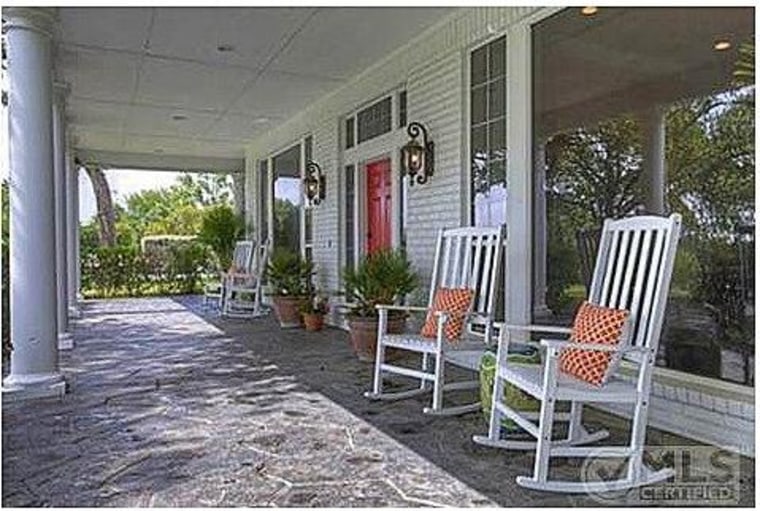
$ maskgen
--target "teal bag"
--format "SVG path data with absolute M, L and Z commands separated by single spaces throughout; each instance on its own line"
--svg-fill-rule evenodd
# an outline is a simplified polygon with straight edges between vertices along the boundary
M 486 423 L 490 423 L 490 417 L 493 387 L 496 367 L 496 354 L 486 351 L 481 357 L 479 366 L 480 386 L 480 391 L 482 410 Z M 513 409 L 521 411 L 538 411 L 540 407 L 539 401 L 511 384 L 505 384 L 503 400 Z M 507 354 L 508 362 L 518 364 L 541 364 L 540 353 L 536 350 L 528 353 L 511 353 Z M 509 432 L 515 432 L 521 429 L 510 419 L 504 418 L 501 425 Z

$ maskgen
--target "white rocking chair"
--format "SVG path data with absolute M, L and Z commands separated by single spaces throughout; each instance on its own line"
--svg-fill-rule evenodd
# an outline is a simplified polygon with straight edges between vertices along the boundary
M 572 348 L 595 351 L 622 351 L 622 359 L 628 362 L 635 371 L 635 378 L 627 379 L 614 372 L 602 387 L 593 386 L 558 371 L 558 356 L 569 341 L 541 340 L 539 345 L 546 349 L 543 367 L 508 363 L 507 354 L 510 338 L 514 333 L 525 338 L 532 332 L 545 332 L 551 334 L 570 334 L 569 328 L 506 325 L 500 331 L 490 424 L 488 436 L 476 436 L 472 439 L 481 445 L 520 450 L 536 450 L 533 477 L 517 476 L 517 483 L 526 488 L 569 493 L 592 493 L 623 490 L 663 481 L 673 476 L 674 472 L 669 468 L 653 471 L 644 465 L 643 460 L 651 382 L 679 235 L 681 218 L 675 214 L 668 217 L 643 216 L 605 222 L 602 233 L 588 300 L 595 305 L 629 310 L 629 342 L 617 345 L 573 343 Z M 581 425 L 583 403 L 629 403 L 634 406 L 630 444 L 621 446 L 580 447 L 610 436 L 606 430 L 590 433 Z M 549 457 L 616 458 L 628 459 L 626 477 L 610 481 L 549 480 Z M 542 402 L 536 425 L 528 415 L 512 409 L 496 396 L 503 396 L 505 383 L 513 384 Z M 538 442 L 501 439 L 501 423 L 505 416 L 536 438 Z M 569 422 L 567 436 L 561 439 L 553 439 L 552 426 L 555 421 L 565 420 Z M 571 401 L 570 413 L 563 416 L 554 413 L 556 401 Z
M 254 318 L 262 316 L 269 312 L 262 306 L 262 276 L 266 267 L 270 250 L 270 242 L 266 240 L 258 245 L 252 253 L 251 261 L 246 272 L 231 272 L 227 276 L 224 288 L 224 298 L 222 308 L 222 315 L 226 317 L 241 318 Z
M 226 295 L 225 290 L 228 277 L 234 269 L 246 269 L 246 272 L 250 268 L 253 260 L 254 250 L 254 241 L 237 241 L 233 253 L 232 268 L 225 272 L 221 272 L 219 281 L 208 284 L 204 290 L 204 308 L 207 308 L 212 301 L 215 302 L 219 311 L 223 311 L 224 302 Z
M 426 414 L 456 415 L 477 410 L 480 406 L 480 402 L 459 406 L 443 407 L 443 391 L 479 388 L 478 380 L 445 383 L 444 372 L 446 362 L 477 372 L 480 358 L 492 337 L 493 315 L 495 296 L 501 271 L 504 235 L 503 227 L 478 228 L 472 227 L 440 230 L 437 243 L 435 261 L 430 290 L 428 307 L 378 305 L 379 315 L 378 335 L 373 390 L 365 393 L 365 397 L 375 400 L 395 400 L 407 398 L 429 392 L 428 382 L 432 382 L 432 405 L 423 409 Z M 458 343 L 447 340 L 443 330 L 451 318 L 444 312 L 435 312 L 437 319 L 437 335 L 435 339 L 413 334 L 388 334 L 387 329 L 388 311 L 431 312 L 437 287 L 472 289 L 474 295 L 465 319 L 465 327 Z M 420 370 L 392 365 L 385 361 L 385 348 L 393 348 L 420 353 L 422 357 Z M 420 380 L 419 388 L 398 392 L 383 392 L 383 377 L 386 372 Z M 433 357 L 433 372 L 428 371 L 428 361 Z M 475 333 L 473 327 L 482 329 L 482 334 Z M 470 339 L 464 338 L 469 333 Z

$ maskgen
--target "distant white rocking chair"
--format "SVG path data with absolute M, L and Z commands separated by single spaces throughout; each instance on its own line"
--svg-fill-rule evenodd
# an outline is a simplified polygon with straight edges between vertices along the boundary
M 622 490 L 663 481 L 673 476 L 674 472 L 668 468 L 653 472 L 643 462 L 651 382 L 679 235 L 681 218 L 675 214 L 668 217 L 645 216 L 605 221 L 588 299 L 591 304 L 630 311 L 628 342 L 619 345 L 572 343 L 572 348 L 595 351 L 618 351 L 624 361 L 630 362 L 635 371 L 633 380 L 621 378 L 616 372 L 599 388 L 558 371 L 559 354 L 570 342 L 557 340 L 541 340 L 539 345 L 545 348 L 544 366 L 508 364 L 507 355 L 510 338 L 516 332 L 524 338 L 534 331 L 552 334 L 570 334 L 570 328 L 505 325 L 500 331 L 491 415 L 488 436 L 476 436 L 472 439 L 481 445 L 520 450 L 536 450 L 533 477 L 517 477 L 517 483 L 526 488 L 569 493 L 597 493 Z M 630 444 L 622 446 L 582 446 L 609 437 L 606 430 L 590 433 L 581 425 L 583 403 L 629 403 L 634 406 Z M 549 457 L 616 458 L 628 459 L 626 477 L 610 481 L 549 480 Z M 536 425 L 527 413 L 515 411 L 495 396 L 504 396 L 504 387 L 506 383 L 514 385 L 542 402 Z M 503 439 L 501 435 L 502 418 L 508 418 L 536 438 L 538 442 Z M 569 420 L 568 435 L 562 439 L 553 438 L 552 427 L 555 420 Z M 554 413 L 556 401 L 571 401 L 570 413 L 563 417 Z
M 207 285 L 204 290 L 204 307 L 208 307 L 211 301 L 215 301 L 220 312 L 224 309 L 225 292 L 228 276 L 233 272 L 249 272 L 252 265 L 254 254 L 254 242 L 249 240 L 236 242 L 233 253 L 231 268 L 227 271 L 220 273 L 220 280 Z
M 438 237 L 428 307 L 378 305 L 379 315 L 378 335 L 373 390 L 365 393 L 365 397 L 375 400 L 398 400 L 422 394 L 430 391 L 428 383 L 432 383 L 432 405 L 423 409 L 426 414 L 456 415 L 477 410 L 480 406 L 480 402 L 459 406 L 443 407 L 443 391 L 479 388 L 478 380 L 444 383 L 445 362 L 477 372 L 480 359 L 492 337 L 493 314 L 498 280 L 501 274 L 504 234 L 503 227 L 466 227 L 441 230 Z M 439 287 L 469 289 L 474 293 L 466 318 L 462 336 L 458 342 L 448 341 L 444 333 L 447 322 L 451 319 L 445 312 L 435 312 L 437 319 L 437 335 L 435 339 L 413 334 L 388 334 L 386 328 L 389 311 L 431 312 L 436 291 Z M 422 357 L 421 370 L 392 365 L 386 362 L 385 352 L 388 347 L 420 353 Z M 419 388 L 398 392 L 383 392 L 383 377 L 386 372 L 420 380 Z M 482 335 L 470 335 L 469 339 L 464 338 L 467 333 L 473 334 L 473 325 L 483 330 Z M 428 370 L 429 358 L 433 358 L 433 373 Z
M 266 267 L 270 250 L 270 242 L 266 240 L 256 246 L 247 272 L 236 273 L 232 272 L 227 275 L 224 290 L 225 294 L 222 309 L 222 316 L 237 318 L 253 318 L 262 316 L 269 312 L 262 306 L 262 277 Z

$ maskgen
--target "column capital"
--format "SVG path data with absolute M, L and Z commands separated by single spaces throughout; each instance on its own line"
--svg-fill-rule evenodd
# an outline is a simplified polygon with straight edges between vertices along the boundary
M 57 12 L 55 8 L 45 7 L 4 7 L 2 11 L 3 25 L 3 33 L 13 29 L 24 29 L 37 32 L 48 37 L 52 37 L 57 17 Z

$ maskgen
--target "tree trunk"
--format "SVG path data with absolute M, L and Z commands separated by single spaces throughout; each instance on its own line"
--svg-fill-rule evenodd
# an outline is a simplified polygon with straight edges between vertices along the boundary
M 100 167 L 92 165 L 85 165 L 85 169 L 91 182 L 96 200 L 97 210 L 97 215 L 99 223 L 100 246 L 113 247 L 116 241 L 115 220 L 115 216 L 110 188 L 103 171 Z

